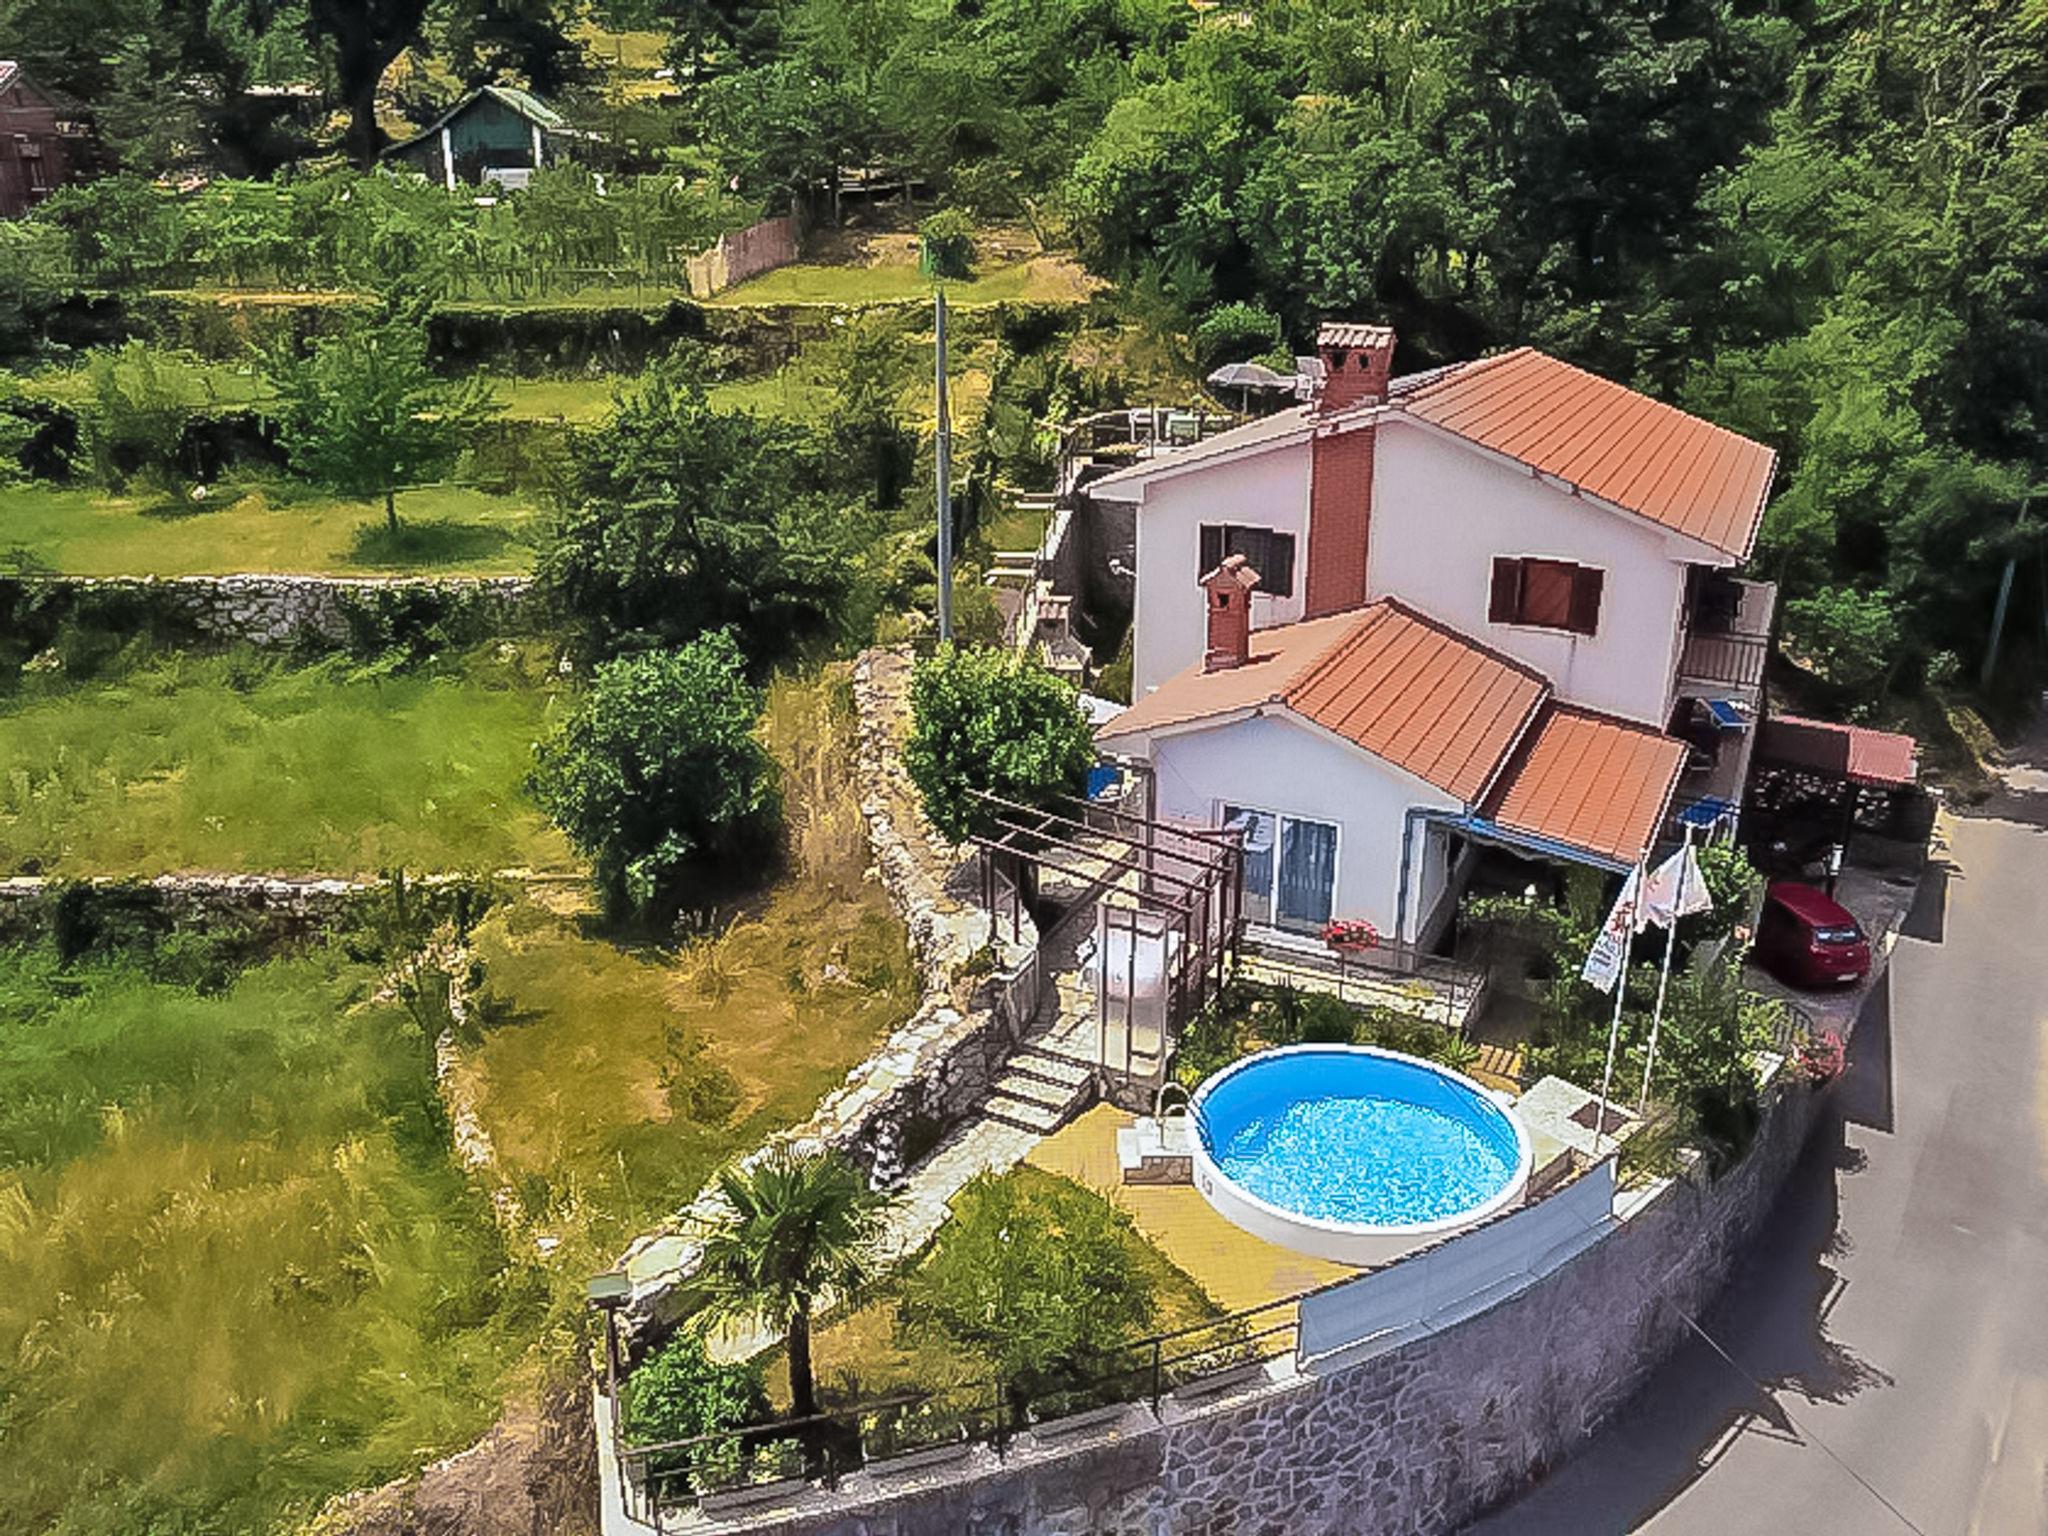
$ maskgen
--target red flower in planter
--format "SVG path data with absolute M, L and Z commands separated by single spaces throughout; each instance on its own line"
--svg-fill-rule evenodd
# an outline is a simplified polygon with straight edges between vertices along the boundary
M 1364 920 L 1332 920 L 1324 926 L 1320 935 L 1327 946 L 1339 950 L 1363 950 L 1377 947 L 1380 937 L 1374 925 Z

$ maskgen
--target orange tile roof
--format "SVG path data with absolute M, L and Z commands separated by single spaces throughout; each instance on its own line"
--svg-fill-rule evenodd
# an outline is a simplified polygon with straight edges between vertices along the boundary
M 1808 769 L 1863 784 L 1896 788 L 1912 785 L 1917 778 L 1917 743 L 1911 736 L 1787 715 L 1767 718 L 1760 729 L 1755 755 L 1775 764 Z
M 1620 863 L 1632 864 L 1646 855 L 1657 836 L 1686 755 L 1684 743 L 1647 727 L 1577 706 L 1550 703 L 1488 797 L 1482 814 L 1504 828 L 1585 849 Z
M 1405 395 L 1400 410 L 1571 483 L 1579 489 L 1740 559 L 1748 557 L 1773 476 L 1776 454 L 1761 444 L 1533 349 L 1521 348 L 1464 368 Z
M 1100 728 L 1097 736 L 1108 741 L 1271 704 L 1285 708 L 1468 803 L 1477 799 L 1550 690 L 1542 675 L 1388 599 L 1361 609 L 1253 633 L 1251 658 L 1244 667 L 1215 672 L 1189 667 Z

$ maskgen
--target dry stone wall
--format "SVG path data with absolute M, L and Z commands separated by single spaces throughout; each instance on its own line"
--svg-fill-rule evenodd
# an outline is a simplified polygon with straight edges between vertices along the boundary
M 1291 1370 L 1220 1402 L 1197 1407 L 1132 1408 L 1115 1429 L 1038 1444 L 1028 1434 L 1001 1464 L 984 1450 L 943 1477 L 897 1493 L 866 1475 L 847 1479 L 836 1494 L 813 1493 L 809 1510 L 725 1523 L 719 1529 L 788 1536 L 1432 1536 L 1457 1530 L 1565 1457 L 1639 1389 L 1722 1286 L 1737 1256 L 1762 1223 L 1815 1123 L 1822 1095 L 1796 1084 L 1776 1091 L 1752 1154 L 1718 1184 L 1674 1180 L 1632 1210 L 1616 1229 L 1539 1282 L 1467 1321 L 1350 1366 L 1304 1375 Z
M 101 909 L 143 919 L 160 930 L 202 930 L 231 924 L 251 929 L 266 942 L 277 943 L 307 938 L 328 931 L 346 919 L 352 907 L 371 886 L 345 880 L 223 875 L 177 875 L 145 880 L 94 879 L 75 883 L 27 877 L 0 879 L 0 943 L 35 942 L 49 935 L 57 921 L 59 901 L 83 897 Z
M 257 574 L 161 578 L 49 578 L 83 598 L 98 594 L 134 601 L 187 628 L 203 639 L 271 646 L 344 643 L 351 637 L 351 611 L 359 616 L 414 596 L 464 610 L 467 620 L 484 632 L 514 627 L 531 611 L 532 583 L 523 577 L 360 578 Z

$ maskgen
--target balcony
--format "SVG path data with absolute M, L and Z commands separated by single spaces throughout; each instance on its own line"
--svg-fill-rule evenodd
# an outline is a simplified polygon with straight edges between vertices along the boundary
M 1728 577 L 1717 572 L 1701 572 L 1692 584 L 1686 604 L 1688 627 L 1677 669 L 1677 687 L 1681 694 L 1728 693 L 1754 703 L 1761 692 L 1775 607 L 1776 585 Z

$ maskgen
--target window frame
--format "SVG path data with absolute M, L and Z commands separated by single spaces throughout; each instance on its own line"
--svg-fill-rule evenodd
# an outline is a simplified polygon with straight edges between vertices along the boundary
M 1330 828 L 1334 834 L 1329 899 L 1332 917 L 1339 912 L 1339 895 L 1342 889 L 1342 865 L 1344 852 L 1345 828 L 1343 821 L 1330 821 L 1318 816 L 1271 810 L 1265 807 L 1219 798 L 1213 804 L 1214 824 L 1220 828 L 1229 826 L 1228 812 L 1251 813 L 1270 818 L 1273 824 L 1273 835 L 1266 888 L 1260 895 L 1265 907 L 1265 918 L 1256 920 L 1260 926 L 1293 933 L 1319 932 L 1321 926 L 1282 922 L 1279 911 L 1279 887 L 1285 824 L 1291 822 Z
M 1213 570 L 1232 553 L 1244 553 L 1249 564 L 1260 573 L 1260 585 L 1254 589 L 1255 594 L 1281 599 L 1292 599 L 1295 593 L 1300 538 L 1294 531 L 1269 525 L 1201 522 L 1197 527 L 1199 576 Z M 1283 539 L 1287 541 L 1287 581 L 1284 587 L 1274 581 L 1275 574 L 1247 551 L 1233 548 L 1232 533 L 1250 533 L 1263 536 L 1270 548 L 1272 541 Z M 1219 552 L 1214 560 L 1209 559 L 1212 532 Z
M 1606 568 L 1573 560 L 1545 555 L 1495 555 L 1489 567 L 1486 606 L 1488 624 L 1591 639 L 1598 637 L 1605 592 Z M 1564 622 L 1556 623 L 1526 617 L 1527 569 L 1533 565 L 1569 572 L 1570 587 Z M 1504 579 L 1511 570 L 1511 596 L 1504 605 L 1511 611 L 1503 617 Z

